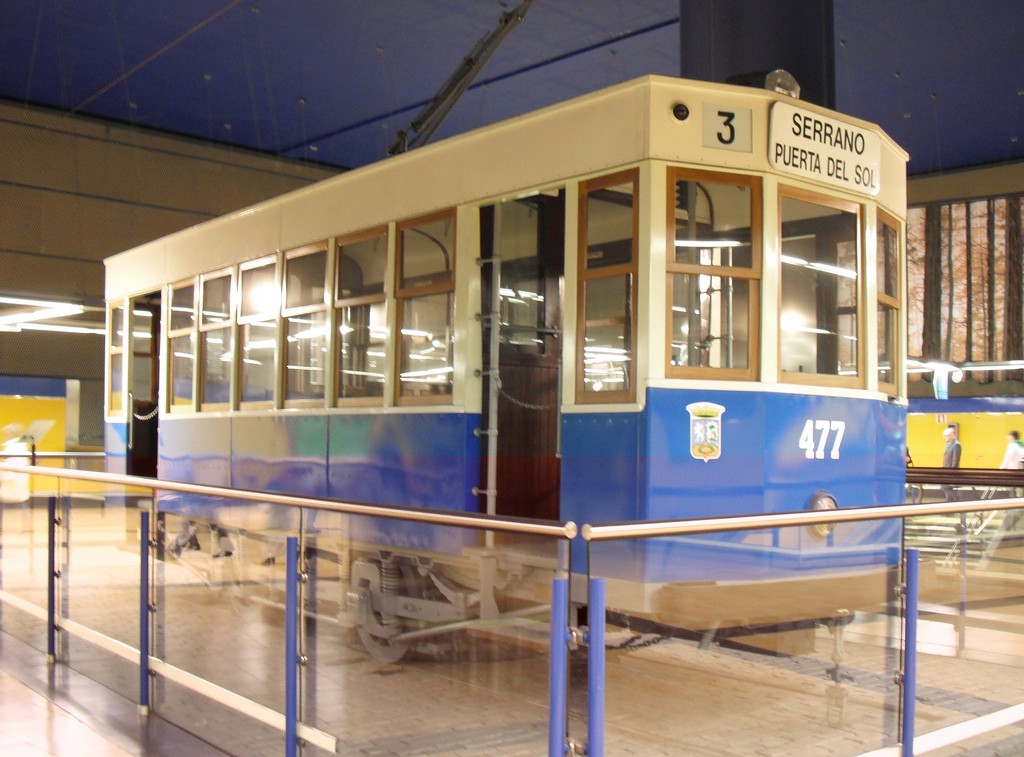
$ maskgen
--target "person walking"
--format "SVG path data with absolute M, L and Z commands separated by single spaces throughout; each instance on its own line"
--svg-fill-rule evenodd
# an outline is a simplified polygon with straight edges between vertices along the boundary
M 998 468 L 1013 470 L 1024 468 L 1024 445 L 1020 440 L 1020 433 L 1016 430 L 1011 430 L 1007 436 L 1007 445 L 1001 462 Z
M 942 468 L 959 468 L 962 454 L 962 446 L 957 437 L 956 427 L 949 425 L 943 430 L 943 434 L 946 444 L 943 456 Z

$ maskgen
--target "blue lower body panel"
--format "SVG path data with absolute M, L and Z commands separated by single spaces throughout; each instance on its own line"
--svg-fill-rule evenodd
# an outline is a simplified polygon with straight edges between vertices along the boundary
M 841 508 L 902 503 L 904 481 L 905 407 L 880 400 L 771 392 L 650 389 L 642 412 L 568 414 L 563 418 L 562 518 L 582 523 L 661 520 L 807 510 L 815 496 L 826 492 Z M 827 537 L 795 529 L 772 533 L 725 533 L 696 539 L 648 541 L 632 552 L 634 558 L 614 561 L 632 580 L 672 581 L 679 562 L 685 558 L 691 581 L 720 576 L 723 566 L 747 565 L 742 572 L 747 576 L 767 566 L 784 569 L 847 565 L 860 559 L 848 551 L 853 548 L 868 560 L 885 559 L 900 533 L 899 522 L 874 521 L 843 526 Z M 574 571 L 586 571 L 585 555 L 574 549 Z M 692 566 L 703 563 L 709 568 L 703 573 Z
M 263 415 L 164 417 L 161 421 L 159 436 L 159 475 L 161 479 L 363 503 L 477 512 L 480 506 L 472 488 L 478 485 L 480 468 L 479 439 L 473 434 L 480 420 L 478 415 L 453 413 L 376 413 L 358 414 L 269 414 Z M 349 523 L 351 538 L 392 546 L 442 550 L 456 548 L 465 541 L 467 535 L 402 521 L 352 517 Z M 226 505 L 177 496 L 165 499 L 169 508 L 201 515 L 196 509 L 215 510 Z

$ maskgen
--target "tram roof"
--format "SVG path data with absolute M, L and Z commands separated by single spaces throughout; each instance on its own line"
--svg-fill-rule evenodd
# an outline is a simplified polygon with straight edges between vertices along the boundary
M 881 150 L 880 187 L 874 200 L 900 218 L 906 206 L 906 152 L 878 126 L 767 90 L 648 75 L 397 155 L 166 236 L 107 259 L 107 299 L 141 293 L 174 281 L 305 244 L 450 207 L 509 198 L 525 192 L 558 187 L 572 180 L 603 174 L 650 159 L 684 164 L 709 171 L 771 172 L 768 144 L 769 121 L 774 103 L 788 104 L 816 122 L 817 116 L 874 135 Z M 703 146 L 708 128 L 716 128 L 718 111 L 750 111 L 752 140 L 749 150 L 727 150 Z M 674 106 L 685 103 L 690 114 L 682 121 L 673 114 Z M 798 184 L 807 179 L 787 177 Z

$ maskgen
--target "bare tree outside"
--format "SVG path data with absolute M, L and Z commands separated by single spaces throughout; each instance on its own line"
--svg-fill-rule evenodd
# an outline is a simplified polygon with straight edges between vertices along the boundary
M 908 273 L 908 342 L 910 356 L 964 363 L 1024 359 L 1024 243 L 1021 195 L 963 202 L 934 204 L 909 209 L 907 233 Z M 975 372 L 968 373 L 968 381 L 977 384 L 1024 380 L 1024 372 Z M 1002 388 L 999 393 L 1020 393 L 1021 388 Z

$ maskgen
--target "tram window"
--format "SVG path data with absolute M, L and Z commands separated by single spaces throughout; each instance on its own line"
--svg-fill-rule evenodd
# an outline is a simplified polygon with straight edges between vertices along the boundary
M 370 295 L 383 295 L 387 264 L 387 236 L 385 231 L 375 232 L 370 238 L 340 242 L 338 247 L 339 255 L 336 296 L 337 300 Z
M 172 337 L 169 342 L 171 356 L 170 363 L 170 378 L 168 383 L 170 388 L 170 409 L 193 409 L 193 386 L 195 367 L 195 334 L 190 332 L 181 336 Z
M 280 285 L 277 274 L 277 258 L 273 257 L 243 265 L 240 269 L 239 304 L 239 364 L 238 373 L 239 387 L 238 396 L 239 402 L 251 409 L 255 407 L 273 407 L 276 400 L 275 392 L 277 371 L 278 317 L 281 301 Z
M 230 328 L 218 328 L 202 332 L 203 372 L 201 382 L 201 402 L 203 409 L 216 409 L 229 406 L 233 360 L 233 346 Z
M 667 268 L 669 319 L 667 376 L 695 376 L 721 378 L 752 379 L 757 366 L 761 263 L 760 244 L 760 224 L 761 184 L 756 177 L 675 168 L 669 172 L 669 250 Z
M 892 394 L 898 393 L 899 377 L 896 372 L 898 343 L 898 328 L 902 303 L 902 296 L 899 277 L 900 243 L 899 223 L 879 210 L 876 237 L 878 330 L 877 337 L 878 380 L 880 388 Z
M 638 211 L 636 196 L 638 172 L 631 170 L 581 183 L 579 262 L 581 292 L 577 349 L 580 360 L 576 378 L 577 400 L 583 402 L 631 402 L 635 397 L 635 369 L 634 352 L 636 320 L 637 241 Z
M 108 356 L 109 394 L 107 404 L 108 412 L 113 415 L 121 414 L 124 410 L 125 404 L 125 349 L 126 339 L 124 322 L 126 310 L 123 304 L 111 305 L 108 314 L 108 341 L 109 345 Z
M 399 229 L 401 253 L 399 287 L 403 289 L 447 282 L 453 278 L 454 224 L 454 213 L 447 212 L 438 217 L 424 219 L 411 224 L 402 224 Z
M 276 259 L 255 265 L 242 268 L 240 273 L 241 281 L 240 308 L 239 317 L 243 318 L 275 314 L 279 311 L 280 299 L 280 289 L 277 279 Z
M 546 297 L 547 281 L 541 246 L 543 231 L 541 227 L 543 208 L 536 203 L 536 197 L 530 199 L 507 202 L 495 207 L 500 214 L 500 224 L 491 223 L 495 230 L 500 229 L 500 238 L 490 243 L 500 254 L 499 314 L 501 325 L 501 342 L 515 346 L 521 352 L 544 353 L 545 344 L 542 331 L 547 325 Z
M 896 359 L 895 351 L 897 343 L 896 339 L 898 323 L 898 314 L 896 310 L 880 303 L 877 312 L 878 324 L 878 379 L 881 386 L 886 388 L 892 393 L 896 393 L 897 379 L 895 371 Z
M 199 337 L 197 341 L 200 350 L 195 364 L 201 368 L 198 393 L 200 410 L 221 410 L 230 407 L 231 382 L 233 373 L 232 328 L 233 318 L 232 297 L 234 277 L 231 269 L 204 274 L 200 277 L 199 290 Z
M 110 355 L 110 394 L 108 411 L 112 414 L 120 414 L 124 408 L 124 373 L 125 357 L 123 353 L 118 353 Z
M 406 299 L 402 302 L 399 375 L 400 397 L 408 399 L 446 397 L 451 395 L 453 378 L 451 318 L 453 298 L 450 293 L 439 294 Z
M 858 207 L 853 203 L 817 197 L 786 189 L 781 195 L 780 210 L 782 253 L 780 320 L 780 358 L 782 371 L 789 380 L 800 380 L 801 375 L 812 375 L 817 382 L 824 377 L 838 377 L 824 382 L 860 387 L 860 340 L 858 309 L 859 268 Z
M 398 365 L 397 402 L 413 404 L 450 401 L 453 388 L 453 368 L 452 339 L 454 275 L 455 211 L 445 212 L 399 224 L 397 241 L 399 349 Z
M 307 250 L 289 252 L 285 260 L 285 308 L 291 309 L 325 304 L 326 274 L 327 253 L 325 245 L 319 245 Z
M 381 301 L 368 304 L 342 308 L 339 326 L 339 338 L 341 355 L 340 368 L 339 397 L 343 399 L 382 398 L 384 394 L 388 334 L 385 303 Z
M 674 367 L 744 369 L 750 368 L 750 333 L 752 289 L 757 283 L 738 278 L 713 276 L 705 274 L 672 274 L 669 284 L 671 291 L 671 352 L 670 365 Z
M 277 332 L 277 318 L 265 320 L 248 322 L 240 327 L 241 364 L 240 369 L 240 400 L 244 403 L 272 404 L 274 400 L 274 391 L 276 370 Z
M 168 299 L 169 305 L 168 354 L 169 352 L 167 384 L 169 388 L 168 411 L 190 411 L 194 409 L 194 382 L 196 370 L 196 302 L 197 286 L 191 281 L 171 286 Z
M 583 379 L 586 392 L 622 392 L 630 390 L 632 351 L 632 332 L 629 318 L 632 283 L 632 276 L 603 277 L 586 283 L 585 294 L 585 307 L 587 315 L 583 353 L 584 363 Z
M 232 276 L 228 273 L 224 274 L 203 276 L 201 287 L 202 298 L 200 323 L 204 326 L 213 326 L 225 324 L 231 322 L 231 298 Z
M 330 333 L 327 292 L 327 242 L 323 242 L 288 251 L 284 257 L 284 310 L 283 314 L 284 344 L 284 404 L 289 407 L 314 405 L 322 407 L 325 396 L 327 369 L 330 361 L 328 344 Z
M 170 331 L 175 332 L 190 329 L 195 325 L 195 285 L 189 284 L 171 289 L 170 302 Z
M 310 400 L 318 400 L 321 405 L 325 395 L 326 368 L 329 361 L 328 354 L 329 322 L 327 310 L 320 310 L 290 317 L 286 321 L 285 401 Z
M 157 396 L 157 384 L 155 368 L 158 354 L 157 341 L 159 337 L 159 318 L 155 315 L 158 306 L 140 301 L 132 301 L 130 315 L 132 352 L 131 393 L 132 400 L 150 402 L 155 401 Z
M 360 235 L 339 240 L 335 300 L 338 316 L 337 350 L 339 354 L 338 367 L 337 400 L 347 403 L 379 404 L 383 402 L 389 338 L 385 297 L 385 283 L 388 262 L 388 238 L 386 229 L 376 229 Z
M 899 270 L 898 266 L 899 254 L 899 242 L 898 229 L 885 220 L 880 213 L 877 235 L 877 284 L 879 293 L 892 298 L 899 298 Z

